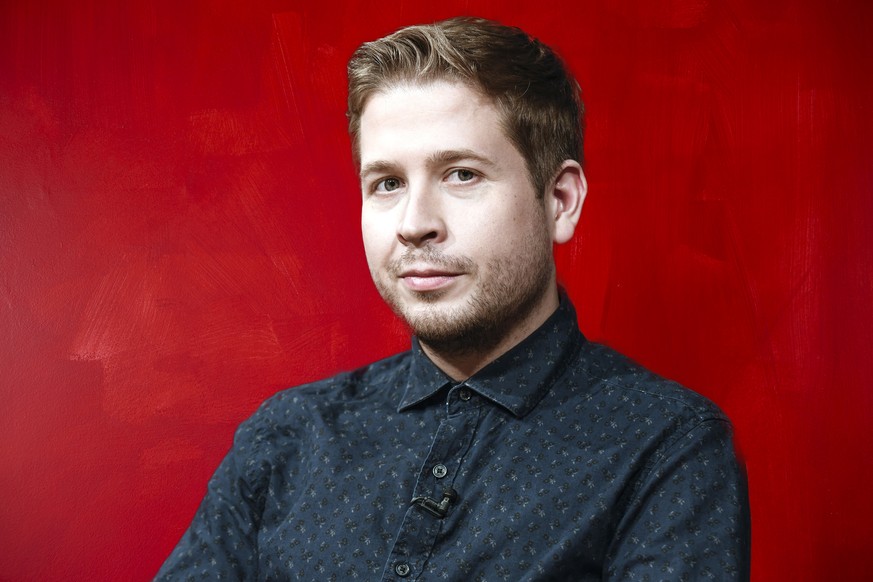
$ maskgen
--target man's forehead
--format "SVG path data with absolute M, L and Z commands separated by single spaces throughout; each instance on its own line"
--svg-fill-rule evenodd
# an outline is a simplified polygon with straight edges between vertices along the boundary
M 384 84 L 372 92 L 365 101 L 361 111 L 364 116 L 373 101 L 381 97 L 396 93 L 400 94 L 419 93 L 436 95 L 448 89 L 460 90 L 468 93 L 471 99 L 493 105 L 492 100 L 471 83 L 446 77 L 427 80 L 401 79 Z
M 436 81 L 431 83 L 407 83 L 391 86 L 376 93 L 368 100 L 361 118 L 359 138 L 361 169 L 377 164 L 389 154 L 418 152 L 420 158 L 427 157 L 429 161 L 444 161 L 448 158 L 487 158 L 485 151 L 492 149 L 496 141 L 503 142 L 507 137 L 499 112 L 491 100 L 462 83 Z

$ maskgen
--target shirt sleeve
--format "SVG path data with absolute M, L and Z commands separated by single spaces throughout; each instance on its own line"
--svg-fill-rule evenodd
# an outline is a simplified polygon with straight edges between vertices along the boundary
M 237 432 L 233 447 L 209 481 L 207 492 L 189 527 L 156 576 L 157 581 L 216 580 L 248 580 L 257 579 L 257 535 L 263 503 L 262 496 L 252 487 L 252 476 L 245 471 L 257 465 L 247 438 L 251 434 L 250 423 L 243 423 Z
M 750 559 L 750 517 L 745 472 L 735 456 L 729 421 L 710 418 L 699 423 L 673 443 L 663 454 L 655 458 L 653 465 L 642 478 L 620 523 L 610 549 L 608 562 L 605 566 L 605 580 L 668 581 L 697 581 L 701 580 L 744 581 L 749 579 Z

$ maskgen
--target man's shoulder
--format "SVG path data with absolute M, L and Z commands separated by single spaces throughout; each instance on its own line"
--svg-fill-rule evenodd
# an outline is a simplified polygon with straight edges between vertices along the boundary
M 590 387 L 589 397 L 601 400 L 603 405 L 618 407 L 628 407 L 640 410 L 658 410 L 662 416 L 672 418 L 681 417 L 688 421 L 729 420 L 716 404 L 706 397 L 674 381 L 657 374 L 630 358 L 603 344 L 586 342 L 574 364 L 575 373 L 583 375 Z
M 411 357 L 411 351 L 406 351 L 385 358 L 350 371 L 346 371 L 323 379 L 284 389 L 264 401 L 257 413 L 284 411 L 291 409 L 303 409 L 313 406 L 324 406 L 351 405 L 375 399 L 388 398 L 399 400 L 398 389 L 406 385 Z
M 374 422 L 396 411 L 397 404 L 408 379 L 410 353 L 404 352 L 356 369 L 316 381 L 281 390 L 261 403 L 257 410 L 238 426 L 234 436 L 234 444 L 226 460 L 229 464 L 240 463 L 248 483 L 260 483 L 264 469 L 293 461 L 312 451 L 318 441 L 328 435 L 342 435 L 352 426 Z

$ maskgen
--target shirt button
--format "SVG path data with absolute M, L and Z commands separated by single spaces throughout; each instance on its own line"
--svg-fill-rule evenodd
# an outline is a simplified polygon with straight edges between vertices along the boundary
M 395 565 L 395 572 L 398 576 L 405 577 L 410 574 L 410 568 L 408 564 L 402 562 Z
M 446 476 L 447 472 L 447 468 L 442 464 L 438 464 L 433 467 L 432 471 L 433 475 L 437 478 L 442 478 Z
M 472 396 L 472 395 L 471 391 L 467 388 L 466 387 L 459 390 L 459 399 L 465 402 L 470 400 Z

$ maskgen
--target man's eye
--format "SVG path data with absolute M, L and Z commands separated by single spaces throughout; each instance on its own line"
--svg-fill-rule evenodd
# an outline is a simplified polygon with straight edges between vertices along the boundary
M 472 170 L 460 168 L 451 172 L 450 177 L 460 182 L 468 182 L 474 180 L 478 175 Z
M 390 192 L 394 191 L 398 189 L 402 186 L 402 182 L 396 178 L 387 178 L 379 181 L 376 185 L 374 189 L 375 192 Z

